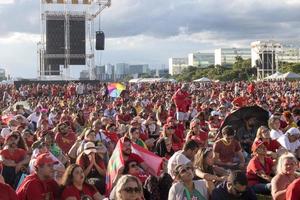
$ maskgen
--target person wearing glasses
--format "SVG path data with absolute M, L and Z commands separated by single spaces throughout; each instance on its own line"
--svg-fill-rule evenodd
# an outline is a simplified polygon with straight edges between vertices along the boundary
M 53 178 L 54 174 L 54 165 L 59 163 L 57 161 L 53 160 L 52 156 L 48 153 L 44 153 L 39 155 L 36 159 L 34 166 L 36 172 L 27 176 L 23 181 L 19 187 L 16 192 L 19 200 L 53 200 L 58 199 L 59 195 L 59 187 L 57 183 Z
M 226 169 L 241 169 L 241 170 L 245 168 L 245 159 L 243 155 L 241 146 L 239 142 L 233 137 L 235 137 L 235 133 L 234 129 L 230 126 L 226 126 L 222 129 L 222 133 L 223 137 L 215 142 L 213 146 L 213 155 L 215 164 Z
M 130 175 L 123 175 L 118 181 L 116 187 L 115 185 L 116 191 L 116 198 L 112 200 L 144 200 L 143 188 L 141 183 L 139 179 L 137 177 Z
M 91 185 L 85 182 L 85 177 L 86 177 L 83 170 L 79 165 L 75 164 L 71 164 L 66 170 L 63 176 L 62 181 L 62 187 L 64 188 L 61 197 L 62 200 L 83 200 L 81 199 L 90 200 L 99 200 L 103 199 L 103 198 L 94 186 Z
M 208 200 L 209 198 L 208 186 L 206 181 L 202 180 L 193 180 L 194 176 L 193 168 L 191 166 L 187 165 L 177 165 L 174 171 L 176 183 L 172 185 L 171 189 L 169 191 L 169 195 L 168 200 L 174 200 L 181 199 L 179 200 L 185 199 L 190 200 L 194 199 L 201 200 Z
M 231 171 L 226 181 L 225 181 L 220 184 L 212 191 L 211 200 L 257 200 L 257 199 L 256 195 L 252 189 L 248 187 L 248 183 L 247 178 L 245 172 L 241 171 Z
M 55 135 L 55 141 L 60 148 L 63 152 L 63 153 L 67 154 L 73 145 L 76 141 L 76 139 L 77 139 L 75 134 L 71 129 L 69 125 L 65 122 L 63 122 L 57 125 L 58 132 Z

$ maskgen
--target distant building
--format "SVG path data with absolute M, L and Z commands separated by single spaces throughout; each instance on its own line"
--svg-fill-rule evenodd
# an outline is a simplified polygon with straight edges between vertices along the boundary
M 7 79 L 6 70 L 1 68 L 0 69 L 0 81 L 5 80 Z
M 130 65 L 129 67 L 128 74 L 143 74 L 151 72 L 149 70 L 149 65 L 147 64 L 137 64 L 135 65 Z
M 283 46 L 282 50 L 278 52 L 278 59 L 280 62 L 293 63 L 300 63 L 300 50 L 299 48 L 295 48 L 287 47 Z
M 180 74 L 182 71 L 184 69 L 188 67 L 188 58 L 186 57 L 182 57 L 184 58 L 169 58 L 169 74 L 174 75 Z
M 83 70 L 80 72 L 80 76 L 79 79 L 82 80 L 89 80 L 90 76 L 89 75 L 89 70 Z
M 202 67 L 204 68 L 215 64 L 215 54 L 213 53 L 208 53 L 194 52 L 196 53 L 192 53 L 188 54 L 188 64 L 189 66 Z
M 105 67 L 105 73 L 111 75 L 115 74 L 114 73 L 114 70 L 115 66 L 110 64 L 106 64 Z
M 125 63 L 117 63 L 115 66 L 115 75 L 123 75 L 128 74 L 129 66 L 129 64 Z
M 243 58 L 244 59 L 251 59 L 251 49 L 249 48 L 220 48 L 215 50 L 215 65 L 220 65 L 229 67 L 233 65 L 236 61 L 236 57 L 239 56 Z

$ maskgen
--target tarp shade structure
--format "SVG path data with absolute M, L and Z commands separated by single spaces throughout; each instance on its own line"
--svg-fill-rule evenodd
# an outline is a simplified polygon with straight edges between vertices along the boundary
M 44 3 L 49 4 L 90 4 L 94 1 L 92 0 L 43 0 Z
M 266 80 L 274 80 L 278 78 L 278 77 L 282 75 L 282 73 L 278 72 L 277 72 L 273 74 L 264 78 Z
M 194 82 L 211 82 L 211 80 L 205 77 L 202 77 L 202 78 L 194 80 Z
M 298 80 L 300 79 L 300 75 L 292 72 L 288 72 L 286 73 L 281 75 L 276 78 L 279 80 Z

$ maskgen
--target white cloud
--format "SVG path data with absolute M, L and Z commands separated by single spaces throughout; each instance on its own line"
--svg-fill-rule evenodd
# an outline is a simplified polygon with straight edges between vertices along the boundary
M 13 4 L 14 2 L 14 0 L 0 0 L 0 4 Z
M 34 34 L 25 33 L 15 32 L 16 33 L 12 33 L 7 36 L 0 37 L 0 44 L 5 44 L 9 45 L 14 44 L 18 44 L 31 43 L 36 44 L 40 39 L 40 35 Z

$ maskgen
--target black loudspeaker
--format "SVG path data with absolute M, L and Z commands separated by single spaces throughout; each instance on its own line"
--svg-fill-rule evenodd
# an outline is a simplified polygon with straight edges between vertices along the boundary
M 104 50 L 105 46 L 105 36 L 104 32 L 100 31 L 97 31 L 96 34 L 96 50 Z

